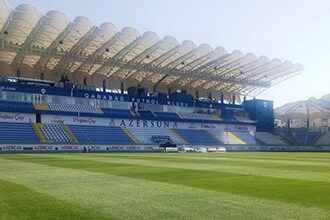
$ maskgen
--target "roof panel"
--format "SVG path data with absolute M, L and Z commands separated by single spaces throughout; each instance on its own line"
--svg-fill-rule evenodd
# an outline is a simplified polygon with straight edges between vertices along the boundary
M 5 41 L 20 45 L 23 44 L 26 39 L 30 33 L 41 17 L 41 14 L 38 9 L 37 10 L 34 6 L 27 4 L 21 4 L 15 8 L 12 13 L 10 22 L 9 23 L 7 28 L 6 29 L 8 33 L 7 35 L 4 35 Z
M 116 26 L 109 22 L 103 22 L 100 27 L 97 29 L 94 37 L 82 50 L 85 55 L 90 55 L 92 54 L 103 45 L 118 32 L 118 30 Z
M 8 18 L 11 11 L 11 7 L 10 6 L 6 1 L 2 0 L 0 0 L 0 30 L 2 30 Z
M 60 42 L 57 47 L 57 51 L 69 51 L 92 27 L 93 25 L 88 18 L 82 16 L 78 16 L 80 17 L 75 18 L 73 22 L 71 24 L 67 34 L 58 42 Z
M 161 40 L 157 34 L 150 31 L 146 32 L 141 36 L 137 30 L 131 27 L 126 27 L 119 31 L 113 23 L 106 22 L 97 27 L 87 18 L 82 16 L 75 18 L 72 22 L 64 13 L 57 11 L 50 11 L 43 16 L 34 6 L 23 4 L 11 11 L 10 7 L 4 0 L 0 0 L 0 29 L 9 32 L 2 35 L 6 42 L 0 52 L 0 62 L 10 63 L 14 60 L 18 68 L 21 63 L 27 64 L 43 72 L 45 67 L 52 71 L 72 72 L 76 75 L 87 73 L 93 75 L 93 79 L 108 79 L 117 82 L 121 79 L 133 84 L 138 82 L 149 86 L 162 80 L 160 87 L 165 88 L 165 86 L 176 88 L 185 87 L 188 91 L 199 90 L 201 94 L 207 94 L 208 91 L 227 92 L 231 94 L 247 94 L 259 88 L 263 89 L 270 87 L 272 83 L 276 83 L 286 79 L 303 70 L 301 64 L 293 64 L 288 61 L 282 62 L 278 59 L 270 59 L 264 56 L 258 58 L 252 53 L 243 54 L 239 49 L 229 53 L 222 47 L 218 47 L 213 50 L 209 44 L 201 44 L 198 48 L 192 41 L 186 40 L 180 44 L 174 37 L 166 36 Z
M 41 24 L 37 34 L 35 36 L 31 44 L 35 46 L 43 47 L 46 48 L 50 46 L 50 45 L 69 23 L 70 21 L 68 17 L 64 14 L 61 12 L 57 11 L 53 10 L 55 11 L 50 11 L 44 16 L 43 16 Z

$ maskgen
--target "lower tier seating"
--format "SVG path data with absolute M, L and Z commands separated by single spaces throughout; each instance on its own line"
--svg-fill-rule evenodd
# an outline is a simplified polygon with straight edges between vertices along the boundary
M 320 132 L 312 132 L 305 129 L 297 129 L 289 131 L 288 130 L 280 132 L 279 134 L 282 136 L 286 137 L 286 138 L 291 140 L 294 144 L 299 145 L 314 145 L 319 138 L 321 137 L 322 133 Z
M 307 132 L 306 137 L 307 135 L 305 145 L 314 145 L 315 143 L 322 134 L 321 132 Z
M 273 145 L 287 145 L 287 144 L 278 138 L 276 137 L 272 134 L 268 132 L 255 132 L 255 136 L 259 139 L 266 144 Z
M 56 124 L 37 124 L 0 122 L 0 143 L 7 144 L 27 144 L 52 143 L 105 144 L 154 144 L 165 140 L 180 145 L 184 144 L 199 145 L 222 145 L 220 144 L 233 145 L 245 144 L 252 145 L 293 145 L 298 142 L 297 138 L 302 137 L 301 133 L 306 135 L 302 138 L 304 145 L 330 145 L 330 132 L 325 133 L 301 131 L 295 133 L 294 143 L 290 143 L 288 136 L 279 136 L 275 133 L 261 132 L 256 132 L 252 133 L 239 131 L 225 132 L 218 130 L 173 129 L 163 128 L 121 127 L 99 126 L 62 125 Z
M 73 142 L 69 136 L 64 129 L 62 125 L 58 124 L 43 124 L 40 128 L 40 130 L 45 138 L 47 142 L 62 143 L 64 143 Z
M 152 136 L 159 136 L 164 135 L 169 137 L 172 142 L 178 144 L 182 144 L 183 142 L 166 128 L 156 128 L 158 129 L 152 128 L 137 128 L 131 127 L 126 129 L 140 142 L 138 143 L 147 144 L 151 144 L 155 143 L 152 140 Z
M 232 138 L 227 134 L 226 133 L 219 130 L 215 130 L 217 131 L 211 131 L 213 135 L 214 135 L 219 139 L 225 144 L 232 145 L 236 145 L 240 143 L 236 140 Z
M 244 142 L 249 145 L 261 145 L 264 144 L 248 132 L 231 132 L 231 133 Z
M 319 137 L 320 140 L 319 141 L 317 144 L 318 145 L 330 145 L 330 132 L 325 132 L 327 133 L 323 133 L 322 136 Z
M 27 123 L 0 123 L 0 142 L 8 144 L 9 143 L 31 144 L 36 143 L 40 143 L 40 141 L 33 128 L 31 124 Z
M 68 125 L 68 127 L 71 131 L 74 136 L 75 136 L 79 143 L 83 143 L 104 144 L 135 144 L 135 143 L 125 132 L 121 127 L 117 127 L 95 126 L 86 126 L 72 125 Z
M 204 130 L 198 130 L 180 129 L 174 129 L 172 130 L 184 139 L 182 140 L 184 140 L 190 144 L 203 145 L 221 145 L 221 143 L 206 131 Z

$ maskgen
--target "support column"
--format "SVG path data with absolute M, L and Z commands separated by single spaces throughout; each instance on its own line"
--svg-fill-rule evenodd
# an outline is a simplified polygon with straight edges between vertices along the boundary
M 121 94 L 124 94 L 124 82 L 121 82 L 120 86 L 121 88 Z
M 106 92 L 106 82 L 107 81 L 103 80 L 103 92 Z
M 211 102 L 212 100 L 212 94 L 213 93 L 209 92 L 208 97 L 210 100 Z

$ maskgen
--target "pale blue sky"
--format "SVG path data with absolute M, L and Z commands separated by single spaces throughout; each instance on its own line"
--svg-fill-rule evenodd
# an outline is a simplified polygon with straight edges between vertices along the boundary
M 13 8 L 22 3 L 30 3 L 40 9 L 43 13 L 55 9 L 62 11 L 71 18 L 82 15 L 88 17 L 95 25 L 99 25 L 103 22 L 108 21 L 113 23 L 120 29 L 126 26 L 132 26 L 142 33 L 150 30 L 155 32 L 161 37 L 171 35 L 175 37 L 181 42 L 186 39 L 193 40 L 196 44 L 207 43 L 214 47 L 221 46 L 230 52 L 234 49 L 238 49 L 245 53 L 252 52 L 258 56 L 265 55 L 271 58 L 277 57 L 283 61 L 288 60 L 301 63 L 305 69 L 302 74 L 286 81 L 268 90 L 257 98 L 273 99 L 276 107 L 285 103 L 308 98 L 312 96 L 319 98 L 330 91 L 330 0 L 324 0 L 198 0 L 166 0 L 161 1 L 153 0 L 93 0 L 6 0 Z

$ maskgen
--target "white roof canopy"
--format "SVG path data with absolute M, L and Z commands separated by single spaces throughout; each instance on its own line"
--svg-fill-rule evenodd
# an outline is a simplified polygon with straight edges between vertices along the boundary
M 293 103 L 289 103 L 275 109 L 275 114 L 276 118 L 284 120 L 291 119 L 305 119 L 308 117 L 312 119 L 323 118 L 330 118 L 330 94 L 327 94 L 321 98 L 317 99 L 313 97 L 308 99 L 309 100 L 302 101 L 298 101 Z
M 81 78 L 87 77 L 93 86 L 99 86 L 104 79 L 114 87 L 118 87 L 118 83 L 124 81 L 127 86 L 138 85 L 151 88 L 157 83 L 159 91 L 167 91 L 167 88 L 175 89 L 185 89 L 190 93 L 198 90 L 201 95 L 210 92 L 214 94 L 248 95 L 255 91 L 261 91 L 294 75 L 303 70 L 302 64 L 294 64 L 289 61 L 282 62 L 278 59 L 270 59 L 264 56 L 258 57 L 251 53 L 244 54 L 236 49 L 230 53 L 221 47 L 213 49 L 209 44 L 202 44 L 197 46 L 192 42 L 187 40 L 180 44 L 173 36 L 167 36 L 162 39 L 155 33 L 150 31 L 141 34 L 135 29 L 127 26 L 120 31 L 113 24 L 106 22 L 98 27 L 93 25 L 87 17 L 77 17 L 72 21 L 65 15 L 58 11 L 50 11 L 43 16 L 34 6 L 23 4 L 12 10 L 6 1 L 0 0 L 0 63 L 10 66 L 12 74 L 23 66 L 27 66 L 31 68 L 30 76 L 43 72 L 47 79 L 58 80 L 61 75 L 69 75 L 73 82 L 81 82 Z M 7 75 L 8 73 L 1 72 L 2 75 Z M 23 76 L 25 71 L 21 71 Z

